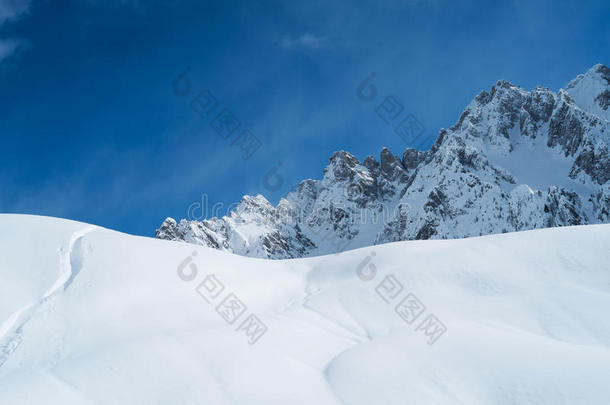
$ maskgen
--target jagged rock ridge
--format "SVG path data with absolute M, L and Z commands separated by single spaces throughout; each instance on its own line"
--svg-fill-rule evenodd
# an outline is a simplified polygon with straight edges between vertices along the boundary
M 483 91 L 469 104 L 453 127 L 441 130 L 435 143 L 429 151 L 406 149 L 401 159 L 384 148 L 378 161 L 370 155 L 361 162 L 348 152 L 342 151 L 333 154 L 321 180 L 305 180 L 274 207 L 262 196 L 245 196 L 235 210 L 227 216 L 199 221 L 166 219 L 156 233 L 157 238 L 190 242 L 249 256 L 278 259 L 331 253 L 350 248 L 402 240 L 458 238 L 547 227 L 609 222 L 610 216 L 610 69 L 603 65 L 597 65 L 556 93 L 542 87 L 527 91 L 504 81 L 498 81 L 489 91 Z

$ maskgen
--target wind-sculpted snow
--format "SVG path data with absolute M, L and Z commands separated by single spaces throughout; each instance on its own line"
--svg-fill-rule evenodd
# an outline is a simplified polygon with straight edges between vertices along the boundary
M 195 243 L 248 256 L 277 259 L 310 256 L 338 252 L 345 249 L 403 240 L 460 238 L 549 227 L 610 222 L 610 125 L 609 118 L 610 70 L 602 65 L 597 65 L 557 93 L 541 87 L 528 91 L 501 80 L 488 91 L 483 91 L 469 104 L 453 127 L 441 130 L 435 143 L 429 151 L 406 150 L 401 159 L 383 148 L 379 161 L 370 156 L 361 161 L 346 151 L 335 152 L 321 180 L 305 180 L 274 207 L 262 196 L 245 196 L 231 215 L 199 221 L 167 219 L 157 231 L 157 238 Z
M 50 288 L 38 299 L 20 308 L 9 316 L 0 326 L 0 367 L 7 361 L 9 357 L 18 347 L 22 340 L 23 328 L 30 319 L 33 316 L 52 301 L 57 294 L 63 289 L 67 289 L 81 269 L 81 257 L 75 259 L 74 254 L 81 254 L 74 251 L 80 243 L 82 237 L 96 228 L 93 226 L 88 226 L 73 233 L 67 245 L 66 249 L 62 251 L 61 257 L 59 259 L 60 274 L 58 278 Z
M 131 236 L 60 219 L 0 214 L 0 225 L 5 231 L 0 238 L 0 325 L 17 325 L 10 319 L 19 319 L 19 340 L 0 367 L 0 404 L 266 404 L 475 404 L 606 404 L 610 395 L 610 317 L 610 224 L 555 228 L 463 239 L 408 241 L 374 246 L 331 255 L 291 260 L 259 260 L 204 247 Z M 228 321 L 221 309 L 230 293 L 248 307 Z M 242 324 L 252 314 L 267 328 L 253 344 Z M 29 303 L 34 303 L 27 317 L 12 316 Z M 210 274 L 224 286 L 221 292 L 208 283 Z M 2 345 L 13 335 L 2 333 Z M 202 296 L 202 286 L 212 295 Z

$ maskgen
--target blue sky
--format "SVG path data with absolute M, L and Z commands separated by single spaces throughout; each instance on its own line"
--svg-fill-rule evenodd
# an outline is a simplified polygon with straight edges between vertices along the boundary
M 88 222 L 131 233 L 150 236 L 165 217 L 185 218 L 188 206 L 207 193 L 209 204 L 222 203 L 226 207 L 246 194 L 262 194 L 275 203 L 292 185 L 305 178 L 319 178 L 333 151 L 345 149 L 362 159 L 368 155 L 377 156 L 384 145 L 400 156 L 408 144 L 377 116 L 374 108 L 388 96 L 394 96 L 426 129 L 427 141 L 417 146 L 427 148 L 441 127 L 450 127 L 474 96 L 503 78 L 528 89 L 540 85 L 556 90 L 596 63 L 610 63 L 610 2 L 473 2 L 398 0 L 375 2 L 346 1 L 266 2 L 96 0 L 46 1 L 0 0 L 0 212 L 57 216 Z M 217 99 L 216 114 L 226 107 L 241 124 L 226 140 L 210 125 L 214 118 L 201 117 L 189 106 L 192 99 L 206 89 Z M 262 145 L 245 161 L 238 146 L 231 143 L 247 128 Z M 377 98 L 365 103 L 356 96 L 356 87 L 373 72 Z M 191 92 L 184 96 L 176 93 L 172 82 L 187 69 Z M 282 182 L 273 177 L 274 188 L 265 187 L 264 177 L 275 166 Z

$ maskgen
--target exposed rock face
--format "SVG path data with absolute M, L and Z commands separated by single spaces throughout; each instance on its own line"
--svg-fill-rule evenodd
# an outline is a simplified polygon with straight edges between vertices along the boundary
M 489 92 L 483 91 L 469 104 L 453 127 L 441 130 L 435 143 L 429 151 L 406 149 L 401 159 L 384 148 L 378 161 L 370 155 L 361 162 L 348 152 L 342 151 L 333 154 L 321 180 L 305 180 L 274 207 L 262 196 L 245 196 L 235 210 L 228 216 L 200 221 L 166 219 L 157 232 L 158 238 L 196 243 L 249 256 L 279 259 L 330 253 L 363 246 L 409 239 L 457 238 L 548 227 L 610 222 L 610 108 L 610 69 L 598 64 L 556 94 L 542 86 L 528 92 L 505 81 L 498 81 Z

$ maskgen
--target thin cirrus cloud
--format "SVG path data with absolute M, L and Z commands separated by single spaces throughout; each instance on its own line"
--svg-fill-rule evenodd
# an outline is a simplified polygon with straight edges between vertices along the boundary
M 286 49 L 295 49 L 299 48 L 306 49 L 312 49 L 314 50 L 322 48 L 326 46 L 326 41 L 322 38 L 316 35 L 309 33 L 305 33 L 297 37 L 292 37 L 287 36 L 283 37 L 279 44 Z
M 18 17 L 22 15 L 28 11 L 30 4 L 30 0 L 0 0 L 0 25 L 5 23 Z
M 30 0 L 0 0 L 0 27 L 6 24 L 10 24 L 27 13 L 30 7 Z M 21 41 L 10 38 L 0 38 L 0 62 L 1 62 L 14 53 L 19 47 L 21 45 Z
M 4 39 L 0 39 L 0 61 L 4 60 L 6 58 L 12 54 L 19 46 L 19 41 L 10 39 L 6 40 Z

